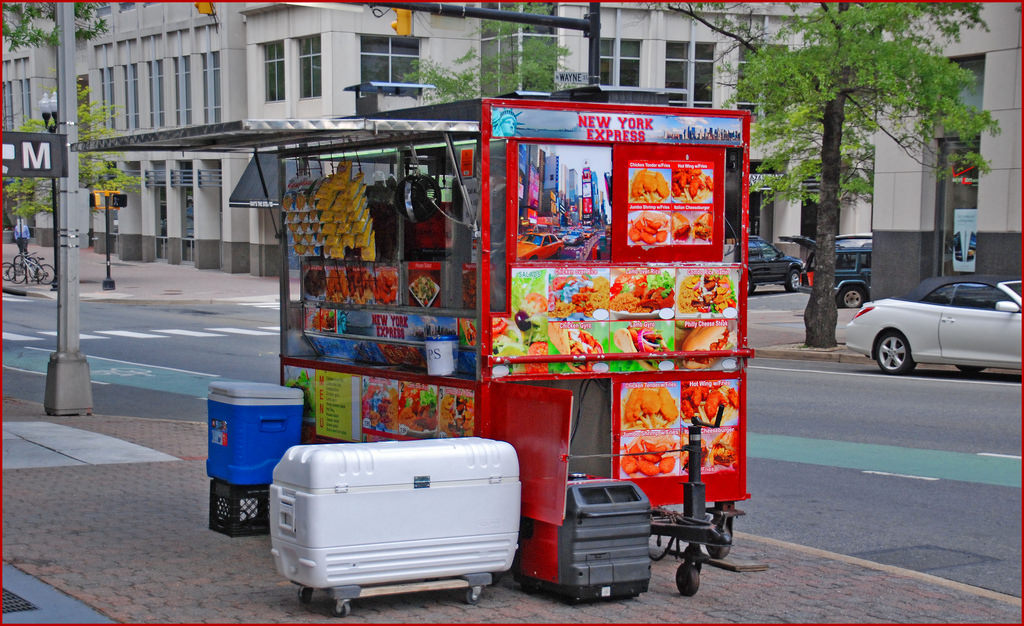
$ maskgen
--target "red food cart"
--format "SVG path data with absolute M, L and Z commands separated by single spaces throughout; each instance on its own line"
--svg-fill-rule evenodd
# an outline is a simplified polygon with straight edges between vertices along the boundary
M 728 552 L 736 503 L 746 499 L 746 369 L 746 258 L 750 120 L 748 112 L 617 102 L 611 93 L 587 88 L 542 99 L 490 99 L 383 113 L 373 116 L 407 132 L 357 133 L 345 140 L 281 153 L 285 182 L 281 200 L 286 270 L 283 277 L 282 382 L 307 390 L 303 443 L 395 440 L 476 435 L 511 442 L 521 460 L 522 514 L 534 534 L 520 540 L 519 572 L 527 580 L 555 580 L 558 558 L 540 527 L 555 532 L 564 522 L 567 488 L 577 480 L 601 479 L 636 483 L 655 510 L 650 533 L 688 544 L 677 578 L 680 593 L 695 593 L 701 562 Z

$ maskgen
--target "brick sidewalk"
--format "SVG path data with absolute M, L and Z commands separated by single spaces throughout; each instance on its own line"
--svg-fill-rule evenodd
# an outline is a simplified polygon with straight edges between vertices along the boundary
M 46 421 L 113 436 L 179 457 L 171 462 L 7 470 L 3 472 L 3 560 L 82 602 L 114 620 L 129 623 L 311 623 L 329 620 L 332 603 L 325 592 L 316 593 L 310 606 L 298 603 L 296 587 L 277 574 L 270 555 L 270 536 L 231 538 L 208 529 L 209 480 L 205 472 L 206 430 L 205 423 L 104 416 L 46 417 L 40 405 L 4 398 L 4 421 Z M 769 623 L 960 622 L 1020 623 L 1021 600 L 924 575 L 739 533 L 731 556 L 768 565 L 768 570 L 739 573 L 705 565 L 696 597 L 680 597 L 673 582 L 677 562 L 670 556 L 654 563 L 649 591 L 632 600 L 570 605 L 548 595 L 527 595 L 507 576 L 485 590 L 478 606 L 466 605 L 457 591 L 441 591 L 355 600 L 349 621 L 444 623 Z M 415 516 L 413 511 L 393 511 L 393 515 Z

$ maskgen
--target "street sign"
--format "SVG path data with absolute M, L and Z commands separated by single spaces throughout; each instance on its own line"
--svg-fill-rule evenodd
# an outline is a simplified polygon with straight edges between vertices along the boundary
M 587 72 L 563 71 L 556 71 L 554 77 L 554 81 L 559 84 L 568 85 L 588 85 L 590 77 Z
M 3 134 L 2 151 L 3 177 L 34 177 L 59 178 L 67 176 L 67 146 L 66 135 L 46 133 L 5 132 Z

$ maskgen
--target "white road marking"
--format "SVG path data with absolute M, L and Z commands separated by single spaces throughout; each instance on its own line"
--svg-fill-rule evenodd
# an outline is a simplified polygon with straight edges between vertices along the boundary
M 212 333 L 180 329 L 153 329 L 153 332 L 164 333 L 173 335 L 177 335 L 193 337 L 220 337 L 225 335 L 218 333 Z
M 936 481 L 940 480 L 939 478 L 894 473 L 879 471 L 866 470 L 861 473 L 886 476 L 906 478 L 930 481 Z
M 907 381 L 912 380 L 916 381 L 938 383 L 944 385 L 949 384 L 950 380 L 916 376 L 889 376 L 879 373 L 875 374 L 841 371 L 836 371 L 790 368 L 751 365 L 746 369 L 751 370 L 755 369 L 773 371 L 792 372 L 806 374 L 817 374 L 850 377 L 870 377 L 878 380 Z M 971 384 L 1004 386 L 1010 384 L 1019 386 L 1019 383 L 1011 382 L 989 381 L 962 379 L 956 379 L 956 385 Z
M 275 332 L 275 333 L 280 331 L 280 327 L 278 326 L 261 326 L 260 329 L 271 331 Z
M 984 452 L 980 453 L 976 453 L 980 456 L 985 456 L 1020 460 L 1023 458 L 1019 455 L 1014 455 L 995 453 L 991 453 Z
M 112 330 L 110 331 L 94 331 L 106 335 L 110 335 L 131 338 L 143 339 L 156 338 L 168 338 L 167 336 L 136 332 L 130 331 Z
M 42 338 L 36 337 L 23 335 L 11 332 L 4 331 L 2 334 L 3 341 L 40 341 Z
M 109 337 L 105 337 L 101 336 L 84 333 L 80 333 L 79 336 L 80 339 L 109 339 Z M 58 333 L 55 331 L 36 331 L 40 334 L 56 337 Z
M 279 308 L 278 302 L 254 302 L 252 303 L 238 303 L 242 306 L 247 306 L 259 308 Z
M 207 328 L 207 330 L 226 333 L 248 335 L 273 335 L 278 334 L 275 332 L 270 332 L 250 329 L 232 328 Z

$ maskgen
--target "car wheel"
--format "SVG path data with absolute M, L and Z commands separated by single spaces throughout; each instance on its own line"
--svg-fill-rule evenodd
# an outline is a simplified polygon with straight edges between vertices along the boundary
M 748 295 L 753 295 L 756 289 L 756 285 L 753 280 L 748 280 Z
M 842 288 L 837 296 L 837 305 L 844 308 L 861 308 L 866 300 L 866 296 L 862 289 L 858 287 L 847 286 Z
M 912 357 L 909 343 L 903 334 L 894 330 L 886 330 L 879 336 L 876 349 L 876 362 L 883 373 L 896 375 L 908 373 L 914 369 L 916 365 Z
M 793 268 L 787 273 L 784 285 L 785 292 L 793 292 L 798 290 L 801 284 L 800 273 L 797 269 Z
M 986 368 L 977 366 L 957 365 L 956 364 L 956 368 L 960 371 L 967 374 L 976 374 L 981 372 Z

